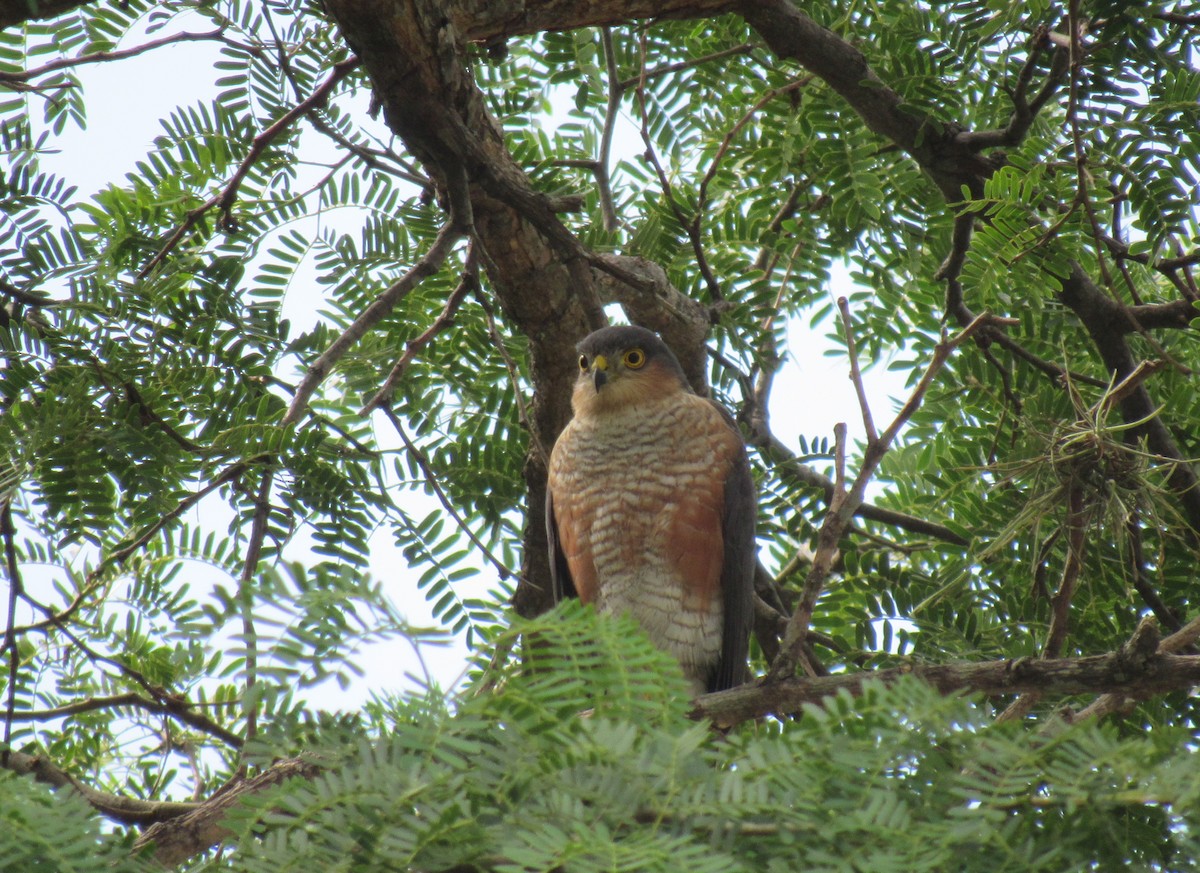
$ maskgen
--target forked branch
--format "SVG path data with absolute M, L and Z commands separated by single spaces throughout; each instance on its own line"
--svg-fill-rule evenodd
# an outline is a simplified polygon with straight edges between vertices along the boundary
M 788 624 L 780 650 L 765 679 L 766 684 L 775 683 L 794 676 L 796 668 L 802 661 L 809 626 L 819 597 L 838 554 L 837 545 L 850 521 L 863 502 L 866 487 L 901 429 L 917 410 L 937 375 L 956 348 L 983 328 L 1000 320 L 985 312 L 956 335 L 937 344 L 932 359 L 908 400 L 890 425 L 878 437 L 868 438 L 860 468 L 850 487 L 837 483 L 829 507 L 820 529 L 812 566 L 805 581 L 800 601 Z M 863 405 L 864 421 L 871 421 L 861 383 L 855 386 Z M 844 299 L 839 302 L 849 332 L 848 312 Z M 852 378 L 862 381 L 856 362 L 852 367 Z

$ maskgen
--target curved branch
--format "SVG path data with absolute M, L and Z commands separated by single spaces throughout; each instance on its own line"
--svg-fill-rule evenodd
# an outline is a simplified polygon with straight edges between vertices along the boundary
M 69 58 L 60 58 L 49 62 L 39 67 L 16 72 L 0 71 L 0 83 L 22 83 L 61 70 L 83 65 L 124 60 L 164 46 L 186 42 L 223 41 L 224 31 L 222 27 L 212 31 L 200 33 L 183 32 L 144 43 L 128 49 L 109 51 L 101 51 Z
M 234 748 L 240 748 L 243 744 L 242 738 L 194 710 L 193 705 L 176 695 L 165 695 L 160 699 L 150 699 L 133 692 L 128 692 L 104 697 L 91 697 L 48 710 L 28 711 L 18 711 L 12 714 L 12 722 L 37 721 L 47 721 L 88 712 L 124 707 L 131 707 L 158 714 L 166 714 L 193 728 L 217 738 Z M 213 705 L 230 707 L 240 705 L 236 702 Z
M 351 57 L 333 65 L 331 73 L 327 79 L 319 85 L 308 98 L 295 106 L 267 128 L 254 137 L 248 152 L 221 193 L 214 195 L 198 207 L 188 212 L 184 221 L 179 225 L 159 251 L 139 273 L 138 278 L 144 280 L 169 254 L 206 213 L 217 206 L 223 214 L 222 222 L 232 228 L 233 224 L 231 213 L 240 186 L 255 163 L 270 144 L 299 118 L 324 106 L 332 93 L 334 86 L 359 65 L 357 57 Z
M 31 755 L 13 750 L 8 752 L 0 766 L 20 775 L 30 775 L 37 781 L 58 788 L 68 788 L 75 791 L 95 810 L 110 819 L 123 824 L 144 825 L 167 820 L 197 809 L 200 804 L 185 802 L 149 801 L 102 792 L 91 787 L 58 767 L 45 756 Z

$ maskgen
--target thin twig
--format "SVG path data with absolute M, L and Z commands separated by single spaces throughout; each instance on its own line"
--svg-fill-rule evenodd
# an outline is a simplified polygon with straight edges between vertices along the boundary
M 868 442 L 875 442 L 878 438 L 864 386 L 858 358 L 851 317 L 847 298 L 841 297 L 836 301 L 841 315 L 850 369 L 850 377 L 855 389 Z
M 168 524 L 178 518 L 206 496 L 226 484 L 235 480 L 253 465 L 267 460 L 268 456 L 263 455 L 237 462 L 224 469 L 205 487 L 194 492 L 142 531 L 125 545 L 112 551 L 93 569 L 89 572 L 75 597 L 62 611 L 56 613 L 47 608 L 34 603 L 48 618 L 15 629 L 19 635 L 34 632 L 44 633 L 63 626 L 79 611 L 87 600 L 101 585 L 106 575 L 113 567 L 121 565 L 145 545 Z M 35 603 L 25 595 L 24 600 Z
M 645 83 L 646 41 L 644 31 L 641 43 L 641 55 L 642 73 L 636 93 L 640 117 L 640 134 L 645 146 L 644 158 L 650 163 L 658 178 L 664 197 L 680 226 L 687 234 L 695 256 L 698 269 L 708 289 L 711 303 L 717 303 L 723 300 L 724 294 L 708 262 L 699 233 L 699 213 L 689 219 L 676 198 L 670 181 L 657 156 L 650 134 Z
M 1140 524 L 1136 509 L 1130 515 L 1126 523 L 1126 534 L 1130 544 L 1129 567 L 1133 585 L 1146 604 L 1150 608 L 1160 624 L 1173 633 L 1182 629 L 1182 624 L 1178 616 L 1163 600 L 1155 588 L 1147 577 Z
M 341 358 L 372 328 L 390 314 L 421 280 L 437 272 L 453 247 L 465 233 L 465 227 L 458 222 L 452 212 L 428 251 L 410 270 L 386 289 L 368 306 L 357 317 L 309 367 L 297 388 L 283 423 L 288 424 L 297 421 L 317 388 Z
M 477 286 L 475 295 L 483 310 L 493 344 L 504 361 L 513 393 L 517 403 L 519 419 L 529 437 L 532 446 L 539 459 L 543 469 L 548 469 L 549 455 L 533 422 L 524 393 L 524 386 L 521 380 L 519 368 L 506 346 L 497 324 L 491 303 Z
M 179 225 L 159 251 L 138 274 L 138 279 L 144 279 L 161 263 L 165 260 L 179 243 L 211 209 L 219 207 L 223 215 L 221 221 L 224 227 L 233 229 L 232 208 L 238 191 L 254 164 L 270 144 L 299 118 L 325 105 L 336 85 L 358 65 L 358 58 L 353 56 L 334 65 L 328 78 L 315 89 L 309 97 L 291 109 L 252 140 L 250 148 L 222 192 L 214 195 L 198 207 L 188 212 L 183 222 Z
M 501 561 L 494 554 L 478 537 L 462 517 L 442 488 L 439 480 L 423 451 L 411 440 L 398 415 L 387 405 L 380 406 L 404 444 L 406 451 L 411 455 L 423 472 L 427 483 L 434 492 L 439 501 L 457 525 L 496 569 L 502 581 L 517 575 Z
M 1068 633 L 1071 603 L 1082 572 L 1086 543 L 1086 536 L 1089 514 L 1082 492 L 1082 486 L 1072 482 L 1068 487 L 1067 496 L 1068 508 L 1066 522 L 1067 554 L 1058 589 L 1051 600 L 1052 610 L 1049 628 L 1042 654 L 1043 658 L 1055 658 L 1060 656 Z
M 250 742 L 257 736 L 258 704 L 254 691 L 258 678 L 258 640 L 254 616 L 254 600 L 253 581 L 256 574 L 269 524 L 270 508 L 270 496 L 274 478 L 274 468 L 268 464 L 262 472 L 262 477 L 256 497 L 250 533 L 238 588 L 238 596 L 242 622 L 242 640 L 245 664 L 245 684 L 243 712 L 246 722 L 245 739 Z
M 834 482 L 826 476 L 800 460 L 790 448 L 771 433 L 751 432 L 752 443 L 764 457 L 773 463 L 784 476 L 793 477 L 804 484 L 822 491 L 828 504 L 831 500 L 834 492 Z M 856 517 L 909 531 L 957 546 L 966 546 L 969 542 L 952 530 L 928 519 L 910 515 L 864 502 L 855 512 Z
M 812 82 L 814 76 L 805 76 L 780 87 L 769 90 L 735 122 L 722 139 L 698 188 L 696 220 L 700 218 L 707 203 L 707 189 L 715 176 L 722 160 L 732 145 L 734 139 L 753 119 L 757 113 L 776 98 L 806 86 Z
M 60 58 L 49 62 L 39 67 L 15 72 L 0 71 L 0 83 L 21 83 L 65 69 L 88 64 L 124 60 L 164 46 L 187 42 L 210 41 L 219 41 L 234 45 L 239 44 L 224 38 L 224 27 L 216 30 L 202 33 L 184 32 L 154 40 L 128 49 L 109 51 L 101 51 L 69 58 Z
M 615 232 L 619 225 L 612 194 L 609 168 L 614 130 L 619 110 L 622 93 L 618 78 L 618 67 L 610 27 L 601 27 L 600 34 L 605 59 L 608 82 L 608 96 L 605 116 L 602 131 L 599 156 L 594 168 L 604 227 L 607 232 Z
M 382 386 L 360 411 L 360 415 L 366 415 L 379 406 L 390 402 L 396 388 L 410 364 L 416 357 L 435 337 L 453 324 L 456 313 L 469 292 L 478 287 L 478 258 L 473 247 L 468 248 L 466 261 L 460 281 L 447 300 L 442 311 L 427 329 L 408 343 L 404 352 L 393 367 Z
M 622 91 L 646 81 L 666 75 L 691 69 L 713 61 L 736 55 L 748 54 L 760 46 L 748 43 L 743 44 L 696 58 L 655 67 L 643 72 L 636 76 L 623 80 L 619 83 Z

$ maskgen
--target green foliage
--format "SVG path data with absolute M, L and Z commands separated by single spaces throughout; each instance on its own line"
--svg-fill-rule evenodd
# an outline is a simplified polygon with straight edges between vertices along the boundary
M 297 870 L 360 871 L 490 869 L 501 871 L 740 871 L 806 869 L 823 871 L 1195 869 L 1197 759 L 1178 730 L 1122 739 L 1112 727 L 1048 725 L 1043 735 L 1031 735 L 1018 725 L 994 725 L 987 706 L 939 694 L 914 680 L 835 698 L 795 723 L 749 725 L 723 737 L 683 716 L 679 702 L 684 680 L 630 621 L 602 621 L 589 611 L 568 608 L 510 629 L 510 643 L 522 632 L 556 669 L 510 664 L 481 673 L 496 692 L 466 691 L 448 711 L 439 695 L 392 704 L 384 734 L 373 738 L 334 723 L 302 727 L 304 755 L 321 765 L 322 773 L 252 796 L 227 822 L 240 836 L 233 851 L 187 868 L 255 873 Z M 74 833 L 92 833 L 79 804 L 31 787 L 5 795 L 0 810 L 6 822 L 41 803 L 63 805 L 74 814 L 60 822 L 73 836 L 53 840 L 64 870 L 70 870 Z M 293 753 L 294 744 L 277 736 L 256 754 Z M 103 836 L 98 843 L 117 860 L 120 840 Z
M 143 873 L 154 868 L 130 854 L 131 840 L 117 837 L 104 830 L 88 804 L 69 792 L 52 793 L 49 789 L 8 772 L 0 772 L 0 823 L 3 827 L 3 835 L 0 839 L 0 869 L 33 873 L 80 873 L 102 869 L 113 873 Z

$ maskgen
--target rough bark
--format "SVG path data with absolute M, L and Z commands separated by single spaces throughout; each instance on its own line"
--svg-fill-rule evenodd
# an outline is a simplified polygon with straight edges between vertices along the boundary
M 462 31 L 442 13 L 456 6 L 423 0 L 330 0 L 326 6 L 368 72 L 388 123 L 436 180 L 439 200 L 465 223 L 484 253 L 483 260 L 490 284 L 508 321 L 529 340 L 531 375 L 537 389 L 531 408 L 534 446 L 549 447 L 569 417 L 570 387 L 575 375 L 575 343 L 603 320 L 590 287 L 590 274 L 548 199 L 536 192 L 508 152 L 467 66 Z M 535 450 L 528 452 L 524 473 L 529 495 L 522 570 L 515 607 L 528 616 L 543 611 L 551 603 L 545 533 L 540 518 L 545 492 L 545 459 Z
M 320 765 L 310 760 L 299 758 L 289 758 L 277 762 L 264 772 L 248 779 L 241 779 L 227 785 L 214 796 L 181 815 L 155 824 L 141 834 L 134 845 L 137 850 L 151 850 L 154 859 L 164 867 L 173 867 L 233 836 L 224 825 L 224 818 L 230 809 L 248 795 L 257 793 L 296 777 L 312 780 L 320 772 Z
M 548 31 L 563 31 L 589 26 L 609 25 L 632 20 L 652 18 L 693 18 L 708 17 L 732 11 L 739 5 L 729 0 L 462 0 L 448 5 L 446 13 L 467 39 L 474 41 L 494 41 L 504 37 Z
M 752 683 L 726 691 L 700 696 L 692 713 L 693 717 L 706 719 L 723 728 L 771 715 L 786 716 L 800 713 L 806 705 L 819 704 L 822 699 L 845 691 L 858 696 L 868 683 L 893 684 L 906 676 L 915 676 L 935 687 L 941 694 L 980 693 L 993 696 L 1032 693 L 1047 696 L 1114 694 L 1140 698 L 1185 689 L 1200 683 L 1200 656 L 1181 656 L 1160 650 L 1158 635 L 1148 624 L 1125 646 L 1113 653 L 1088 657 L 1049 659 L 1029 658 L 972 663 L 916 664 L 887 669 L 809 678 L 798 677 L 767 684 Z

